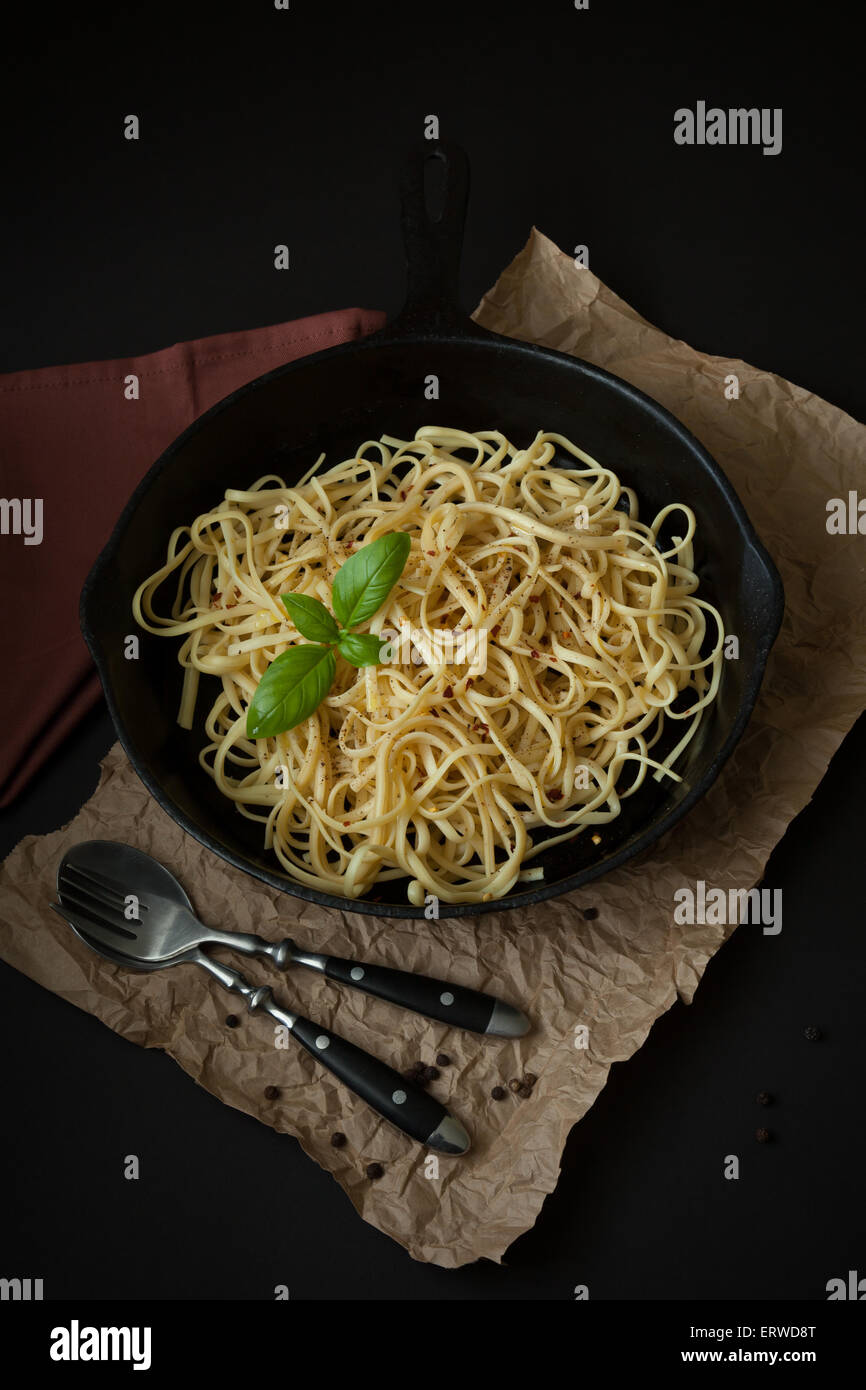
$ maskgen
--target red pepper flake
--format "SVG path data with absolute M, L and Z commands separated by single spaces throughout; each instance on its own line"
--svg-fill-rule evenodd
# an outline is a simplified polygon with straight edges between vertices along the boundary
M 467 686 L 469 686 L 473 684 L 475 678 L 469 677 L 466 682 Z
M 532 658 L 536 659 L 540 659 L 538 651 L 532 648 L 530 654 Z
M 218 590 L 213 596 L 211 602 L 211 606 L 214 607 L 218 606 L 222 599 L 222 592 Z
M 350 825 L 350 821 L 344 821 L 343 824 L 344 826 L 348 826 Z
M 530 597 L 530 601 L 534 603 L 536 603 L 540 601 L 540 596 L 539 596 L 534 595 Z
M 444 694 L 445 698 L 453 698 L 453 689 L 451 685 L 445 686 Z
M 548 794 L 548 800 L 556 802 L 562 799 L 563 795 L 562 790 L 553 789 Z
M 429 551 L 425 553 L 429 556 L 434 557 L 435 557 L 436 553 L 435 551 Z
M 405 500 L 405 495 L 406 495 L 404 490 L 399 491 L 399 496 L 400 500 Z
M 492 630 L 491 636 L 496 637 L 501 630 L 501 625 L 496 625 Z

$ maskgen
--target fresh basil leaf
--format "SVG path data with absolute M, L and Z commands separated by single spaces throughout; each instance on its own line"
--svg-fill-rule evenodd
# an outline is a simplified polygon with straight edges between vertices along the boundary
M 351 664 L 356 667 L 362 667 L 376 665 L 382 661 L 382 650 L 388 646 L 387 640 L 371 634 L 361 634 L 343 633 L 340 637 L 337 648 L 341 655 Z
M 335 614 L 345 629 L 372 617 L 383 604 L 402 573 L 411 549 L 411 539 L 407 533 L 390 533 L 361 548 L 347 559 L 337 572 L 332 589 L 332 602 Z
M 311 596 L 290 594 L 280 594 L 281 599 L 298 631 L 311 641 L 321 643 L 336 642 L 340 629 L 324 604 Z
M 291 647 L 271 662 L 258 685 L 247 711 L 247 736 L 251 738 L 265 738 L 294 728 L 310 716 L 327 694 L 335 677 L 336 661 L 332 648 L 309 643 Z

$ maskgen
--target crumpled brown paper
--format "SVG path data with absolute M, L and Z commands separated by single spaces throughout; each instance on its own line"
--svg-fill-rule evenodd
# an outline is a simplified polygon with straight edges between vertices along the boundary
M 495 1260 L 531 1225 L 556 1181 L 566 1135 L 596 1099 L 612 1062 L 630 1057 L 677 995 L 690 1002 L 707 962 L 734 927 L 674 924 L 674 891 L 699 879 L 725 890 L 753 886 L 786 826 L 807 802 L 843 737 L 863 708 L 866 685 L 866 601 L 862 537 L 826 533 L 826 502 L 858 486 L 865 430 L 851 418 L 803 389 L 742 362 L 702 355 L 652 326 L 536 230 L 476 311 L 477 321 L 501 333 L 575 353 L 627 379 L 670 408 L 704 443 L 733 483 L 783 575 L 788 608 L 751 724 L 717 784 L 682 823 L 646 855 L 580 891 L 526 911 L 430 922 L 387 920 L 328 910 L 275 893 L 230 867 L 183 833 L 148 795 L 117 744 L 105 760 L 100 788 L 70 825 L 55 834 L 23 840 L 2 869 L 0 952 L 6 961 L 139 1044 L 165 1048 L 194 1078 L 222 1100 L 290 1134 L 343 1186 L 359 1213 L 420 1259 L 455 1268 L 482 1256 Z M 426 1152 L 397 1133 L 325 1073 L 302 1048 L 276 1049 L 269 1019 L 243 1014 L 238 1029 L 224 1025 L 239 1003 L 192 965 L 147 976 L 126 973 L 88 952 L 49 908 L 58 860 L 69 845 L 94 836 L 126 841 L 154 855 L 182 879 L 205 923 L 280 938 L 287 932 L 315 951 L 356 956 L 433 974 L 501 994 L 530 1013 L 535 1029 L 517 1043 L 462 1034 L 296 969 L 284 980 L 263 962 L 243 960 L 243 971 L 283 1000 L 402 1069 L 443 1049 L 453 1061 L 431 1088 L 473 1132 L 473 1148 L 465 1158 L 439 1159 L 439 1177 L 425 1174 Z M 530 1098 L 494 1101 L 490 1088 L 530 1070 L 539 1078 Z M 740 399 L 726 400 L 723 378 L 738 375 Z M 370 1183 L 363 1170 L 373 1160 L 384 1165 L 383 1179 Z M 575 1047 L 577 1025 L 587 1025 L 589 1048 Z M 335 1128 L 348 1136 L 341 1150 L 329 1144 Z M 281 1091 L 276 1101 L 264 1098 L 270 1084 Z

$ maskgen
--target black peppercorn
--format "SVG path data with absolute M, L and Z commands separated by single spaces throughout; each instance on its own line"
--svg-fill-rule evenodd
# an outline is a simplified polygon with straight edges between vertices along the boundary
M 366 1176 L 371 1180 L 377 1180 L 383 1176 L 384 1170 L 381 1164 L 373 1162 L 366 1166 Z
M 515 1078 L 509 1081 L 509 1090 L 513 1093 L 518 1093 L 523 1083 L 518 1079 Z
M 526 1072 L 523 1079 L 525 1084 L 531 1088 L 537 1083 L 538 1078 L 534 1073 Z
M 335 1148 L 340 1148 L 346 1145 L 347 1140 L 345 1135 L 341 1132 L 334 1132 L 331 1136 L 331 1145 Z
M 762 1091 L 757 1094 L 756 1099 L 757 1103 L 763 1106 L 767 1106 L 771 1104 L 773 1098 L 771 1094 L 765 1091 Z
M 581 911 L 583 918 L 588 921 L 595 920 L 598 916 L 598 909 L 593 907 L 589 907 Z
M 755 1135 L 756 1140 L 761 1143 L 767 1143 L 770 1139 L 770 1132 L 764 1128 L 760 1128 L 756 1130 Z
M 437 1080 L 440 1074 L 438 1068 L 432 1065 L 424 1067 L 423 1075 L 426 1081 L 432 1081 Z
M 492 1088 L 491 1093 L 492 1098 L 497 1101 L 500 1101 L 506 1098 L 507 1092 L 504 1087 L 497 1085 Z
M 280 1097 L 280 1089 L 273 1085 L 267 1085 L 264 1090 L 264 1095 L 267 1100 L 274 1100 Z
M 804 1036 L 808 1041 L 813 1042 L 820 1040 L 822 1035 L 820 1029 L 815 1026 L 807 1026 L 804 1030 Z
M 229 1014 L 225 1020 L 226 1026 L 230 1028 L 235 1028 L 239 1026 L 239 1020 L 237 1016 L 233 1014 Z
M 446 1067 L 450 1065 L 450 1057 L 442 1051 L 436 1057 L 436 1064 L 440 1067 Z

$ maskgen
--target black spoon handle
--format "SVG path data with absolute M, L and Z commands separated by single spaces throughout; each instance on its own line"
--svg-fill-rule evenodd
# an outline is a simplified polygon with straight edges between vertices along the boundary
M 424 1015 L 443 1021 L 461 1029 L 499 1036 L 520 1037 L 528 1030 L 529 1024 L 525 1016 L 516 1009 L 493 996 L 435 978 L 372 964 L 329 956 L 325 958 L 324 974 L 329 978 Z
M 291 1032 L 313 1056 L 381 1115 L 412 1138 L 440 1152 L 458 1154 L 466 1151 L 470 1142 L 462 1127 L 435 1098 L 379 1060 L 343 1038 L 304 1018 L 297 1017 Z
M 276 944 L 253 934 L 218 932 L 207 929 L 206 944 L 218 945 L 268 959 L 280 969 L 301 965 L 325 974 L 328 978 L 461 1029 L 501 1037 L 521 1037 L 529 1030 L 529 1021 L 520 1011 L 494 996 L 436 978 L 361 961 L 311 953 L 298 948 L 290 937 Z
M 285 1026 L 322 1066 L 329 1070 L 387 1120 L 410 1137 L 441 1153 L 460 1154 L 468 1149 L 470 1141 L 463 1127 L 441 1103 L 377 1058 L 328 1029 L 276 1005 L 269 987 L 255 987 L 241 973 L 197 951 L 195 957 L 225 988 L 244 996 L 250 1012 L 263 1011 Z

